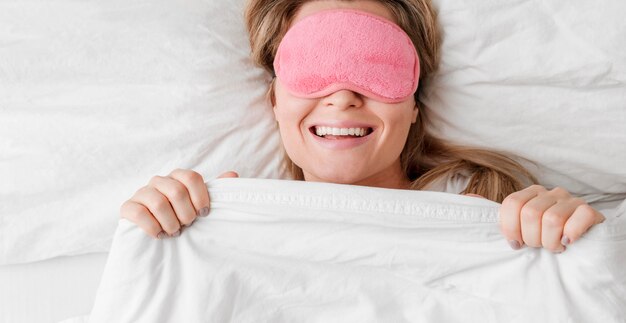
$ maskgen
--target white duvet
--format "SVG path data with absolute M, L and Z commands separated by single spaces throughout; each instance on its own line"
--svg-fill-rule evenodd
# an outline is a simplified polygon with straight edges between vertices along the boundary
M 89 322 L 532 322 L 625 322 L 626 318 L 626 224 L 623 208 L 603 211 L 609 218 L 559 255 L 540 249 L 512 250 L 499 233 L 497 219 L 499 204 L 487 200 L 446 193 L 419 191 L 404 191 L 320 183 L 251 179 L 220 179 L 208 183 L 213 204 L 209 217 L 199 219 L 178 238 L 160 241 L 152 239 L 127 220 L 120 221 Z

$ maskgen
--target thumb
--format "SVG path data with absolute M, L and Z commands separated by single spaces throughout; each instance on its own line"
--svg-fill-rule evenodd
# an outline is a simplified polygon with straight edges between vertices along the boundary
M 238 173 L 237 173 L 233 171 L 229 171 L 224 173 L 217 177 L 220 178 L 237 178 L 239 177 Z

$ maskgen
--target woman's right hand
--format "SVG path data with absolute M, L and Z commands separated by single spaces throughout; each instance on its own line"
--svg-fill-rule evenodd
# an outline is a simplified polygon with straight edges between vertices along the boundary
M 208 191 L 201 175 L 193 170 L 176 169 L 167 176 L 154 176 L 147 185 L 141 188 L 128 200 L 124 202 L 120 208 L 120 216 L 127 219 L 136 224 L 152 237 L 160 239 L 179 236 L 182 228 L 191 225 L 198 216 L 208 216 L 210 203 Z M 231 171 L 223 174 L 217 178 L 238 177 L 237 173 Z

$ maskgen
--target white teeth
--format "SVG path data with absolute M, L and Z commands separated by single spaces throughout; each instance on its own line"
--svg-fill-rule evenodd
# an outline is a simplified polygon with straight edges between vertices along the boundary
M 331 135 L 338 136 L 345 136 L 349 135 L 358 136 L 363 136 L 367 133 L 367 128 L 334 128 L 330 127 L 316 126 L 315 129 L 315 133 L 319 136 Z

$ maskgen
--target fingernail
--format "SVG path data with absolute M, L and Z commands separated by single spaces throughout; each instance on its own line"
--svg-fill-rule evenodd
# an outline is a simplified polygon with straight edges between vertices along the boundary
M 515 240 L 511 240 L 510 242 L 509 240 L 509 244 L 511 248 L 515 250 L 519 250 L 521 247 L 521 246 L 519 242 Z
M 206 217 L 207 216 L 209 212 L 209 208 L 207 207 L 205 207 L 203 208 L 198 211 L 198 216 L 202 217 Z
M 180 228 L 179 230 L 170 235 L 170 237 L 176 237 L 180 236 L 181 232 Z
M 570 244 L 570 241 L 568 237 L 567 236 L 563 236 L 561 240 L 561 244 L 564 246 L 566 246 Z
M 158 233 L 157 238 L 160 239 L 164 239 L 168 237 L 167 233 L 164 231 L 162 231 Z

